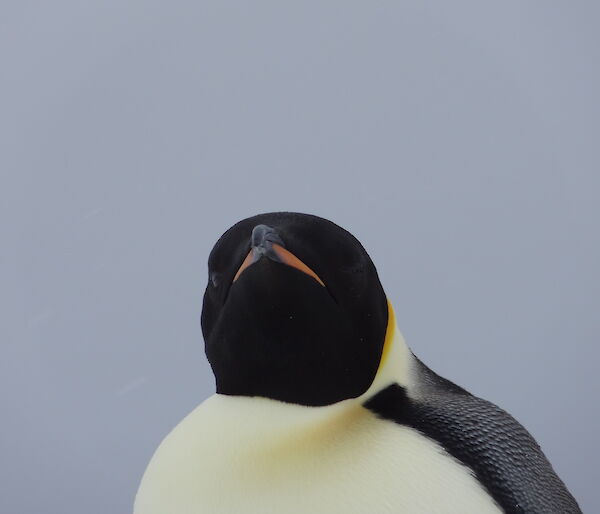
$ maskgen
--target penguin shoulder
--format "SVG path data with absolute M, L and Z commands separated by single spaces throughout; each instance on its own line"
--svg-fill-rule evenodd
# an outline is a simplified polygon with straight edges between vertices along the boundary
M 445 451 L 470 469 L 476 478 L 506 513 L 547 514 L 551 513 L 574 514 L 581 512 L 575 500 L 555 472 L 536 441 L 523 426 L 505 411 L 494 404 L 471 394 L 464 389 L 441 377 L 413 356 L 411 374 L 413 378 L 409 388 L 392 384 L 365 402 L 365 407 L 380 417 L 414 429 L 427 437 L 436 441 Z

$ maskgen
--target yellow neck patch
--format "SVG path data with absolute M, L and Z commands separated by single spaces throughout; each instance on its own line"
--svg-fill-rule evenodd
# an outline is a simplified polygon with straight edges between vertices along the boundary
M 388 298 L 387 302 L 388 310 L 388 320 L 382 353 L 378 369 L 378 373 L 382 369 L 390 352 L 390 348 L 391 348 L 396 325 L 395 313 L 391 303 Z

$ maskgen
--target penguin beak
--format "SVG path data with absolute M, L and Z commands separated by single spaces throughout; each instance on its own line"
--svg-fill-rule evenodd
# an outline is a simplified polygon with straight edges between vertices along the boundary
M 242 263 L 235 275 L 233 281 L 234 283 L 245 270 L 264 256 L 272 260 L 289 266 L 295 268 L 316 280 L 321 286 L 325 287 L 324 283 L 316 273 L 308 266 L 283 246 L 283 242 L 274 229 L 265 225 L 257 225 L 253 230 L 251 240 L 251 249 Z

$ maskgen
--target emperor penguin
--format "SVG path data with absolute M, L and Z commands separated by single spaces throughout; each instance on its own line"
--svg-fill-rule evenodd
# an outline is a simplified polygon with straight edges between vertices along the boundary
M 494 513 L 567 514 L 582 512 L 532 436 L 508 413 L 434 373 L 411 352 L 398 329 L 393 308 L 382 287 L 375 266 L 358 239 L 332 222 L 312 215 L 282 212 L 262 214 L 240 221 L 223 234 L 208 257 L 209 278 L 204 297 L 201 319 L 206 354 L 216 378 L 216 392 L 185 417 L 160 444 L 146 469 L 135 499 L 134 514 L 490 514 Z

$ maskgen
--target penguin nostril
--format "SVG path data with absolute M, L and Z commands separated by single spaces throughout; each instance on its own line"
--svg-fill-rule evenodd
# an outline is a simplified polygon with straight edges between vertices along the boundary
M 263 224 L 261 224 L 254 227 L 252 231 L 251 240 L 251 247 L 256 248 L 263 248 L 273 243 L 279 244 L 280 246 L 285 247 L 283 242 L 275 229 Z

